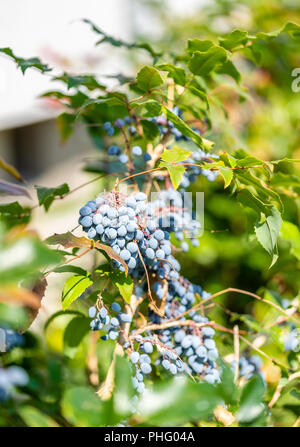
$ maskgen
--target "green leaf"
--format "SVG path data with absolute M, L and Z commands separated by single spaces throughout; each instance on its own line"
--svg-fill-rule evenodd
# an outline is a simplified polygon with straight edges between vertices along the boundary
M 70 191 L 69 186 L 65 183 L 55 188 L 49 188 L 35 185 L 35 188 L 37 192 L 38 201 L 40 206 L 44 205 L 45 211 L 48 211 L 51 205 L 56 197 L 61 197 L 63 196 Z
M 222 176 L 224 180 L 224 189 L 226 189 L 230 184 L 233 178 L 233 170 L 227 167 L 219 166 L 218 168 L 220 173 Z
M 165 107 L 162 107 L 162 110 L 168 120 L 170 120 L 181 133 L 186 136 L 191 138 L 199 147 L 206 151 L 210 149 L 213 144 L 212 142 L 204 139 L 198 134 L 191 129 L 185 122 L 170 110 Z
M 66 273 L 66 272 L 70 273 L 74 273 L 80 275 L 86 276 L 88 275 L 88 271 L 78 266 L 70 265 L 66 265 L 58 267 L 53 271 L 56 273 Z
M 60 310 L 51 315 L 47 321 L 46 322 L 44 328 L 45 331 L 53 320 L 54 321 L 57 317 L 64 316 L 69 316 L 74 315 L 84 317 L 86 316 L 81 312 L 76 310 L 64 310 L 66 311 Z
M 132 295 L 133 289 L 133 282 L 130 276 L 126 276 L 125 273 L 122 272 L 118 270 L 114 270 L 101 268 L 96 270 L 95 273 L 109 277 L 110 279 L 115 285 L 118 289 L 121 295 L 126 302 L 129 303 Z
M 149 53 L 154 59 L 158 58 L 163 53 L 157 52 L 150 46 L 150 44 L 144 42 L 138 43 L 128 43 L 122 40 L 118 39 L 115 38 L 109 35 L 104 32 L 91 21 L 88 19 L 82 19 L 83 22 L 89 24 L 94 32 L 102 36 L 104 36 L 95 45 L 99 45 L 103 43 L 108 43 L 116 47 L 124 47 L 128 49 L 143 49 Z
M 176 190 L 179 186 L 182 180 L 183 175 L 186 169 L 184 166 L 178 165 L 174 165 L 169 163 L 161 162 L 159 166 L 163 166 L 168 170 L 174 189 Z
M 236 416 L 239 422 L 243 423 L 247 423 L 251 422 L 260 416 L 264 410 L 263 399 L 265 388 L 264 383 L 262 379 L 259 375 L 255 375 L 243 388 L 241 394 L 240 402 L 240 406 Z
M 76 115 L 64 112 L 57 117 L 57 123 L 58 127 L 61 137 L 62 142 L 64 142 L 72 135 L 74 128 L 74 123 L 76 119 Z
M 16 225 L 25 224 L 29 222 L 31 215 L 31 211 L 29 207 L 22 207 L 17 201 L 6 204 L 0 205 L 0 220 L 6 223 L 9 228 Z
M 192 73 L 203 77 L 211 73 L 211 71 L 216 70 L 221 64 L 225 63 L 227 59 L 227 55 L 226 51 L 222 48 L 217 46 L 212 46 L 206 51 L 197 51 L 193 52 L 188 65 Z
M 74 301 L 91 285 L 93 284 L 92 280 L 88 277 L 79 275 L 75 275 L 67 279 L 64 285 L 62 293 L 62 304 L 63 310 L 67 309 L 71 304 Z
M 132 414 L 133 408 L 132 399 L 135 394 L 135 391 L 132 384 L 132 370 L 128 360 L 121 356 L 117 355 L 115 365 L 115 387 L 112 399 L 113 403 L 114 412 L 119 421 L 123 420 L 128 417 Z
M 92 75 L 70 75 L 66 72 L 62 75 L 54 78 L 54 80 L 58 80 L 63 82 L 67 84 L 68 89 L 73 88 L 73 87 L 78 88 L 83 86 L 87 88 L 92 91 L 92 90 L 99 89 L 101 90 L 106 88 L 101 84 L 99 84 L 95 77 Z
M 60 234 L 55 234 L 46 239 L 46 243 L 50 245 L 61 245 L 67 248 L 73 247 L 86 248 L 92 248 L 94 247 L 100 250 L 105 252 L 109 258 L 113 259 L 121 263 L 124 267 L 126 276 L 128 271 L 128 267 L 124 260 L 118 255 L 116 253 L 110 246 L 96 242 L 90 240 L 84 237 L 78 237 L 74 236 L 71 232 Z
M 219 41 L 220 45 L 226 49 L 231 51 L 238 47 L 243 46 L 248 42 L 248 34 L 247 32 L 242 30 L 236 29 L 227 36 L 224 38 L 220 38 Z
M 226 404 L 234 404 L 237 402 L 238 396 L 238 391 L 237 387 L 234 382 L 234 375 L 232 369 L 224 362 L 220 360 L 219 359 L 219 363 L 222 371 L 221 377 L 221 381 L 217 386 L 219 392 L 223 399 Z
M 90 332 L 90 319 L 85 317 L 77 316 L 71 320 L 68 324 L 65 330 L 63 340 L 64 348 L 64 352 L 68 357 L 73 358 L 77 351 L 80 344 L 84 338 L 86 334 Z
M 39 410 L 29 405 L 22 405 L 24 406 L 19 406 L 18 412 L 21 417 L 25 422 L 27 426 L 32 427 L 59 427 L 59 426 L 51 417 L 46 414 L 43 413 Z
M 30 68 L 35 68 L 42 72 L 42 73 L 47 72 L 52 70 L 48 65 L 44 64 L 41 63 L 40 59 L 34 57 L 34 58 L 25 59 L 23 58 L 17 57 L 10 48 L 6 47 L 7 48 L 0 48 L 0 53 L 2 52 L 13 59 L 22 72 L 24 74 L 27 69 Z
M 165 63 L 167 64 L 161 64 L 156 67 L 160 70 L 168 72 L 168 77 L 174 79 L 174 82 L 179 85 L 184 86 L 185 86 L 186 82 L 186 74 L 184 69 L 180 67 L 176 67 L 174 64 L 170 63 Z
M 200 419 L 205 419 L 212 416 L 214 408 L 222 402 L 222 398 L 215 386 L 204 383 L 193 383 L 185 377 L 181 376 L 174 379 L 156 384 L 151 388 L 147 389 L 147 393 L 142 394 L 138 407 L 138 412 L 145 424 L 155 426 L 178 426 L 193 421 L 197 421 Z
M 154 123 L 150 121 L 146 120 L 141 120 L 140 122 L 142 126 L 144 135 L 146 139 L 152 141 L 160 135 L 159 129 L 157 125 Z
M 140 69 L 140 70 L 137 75 L 136 80 L 137 86 L 141 91 L 146 93 L 150 91 L 152 89 L 158 87 L 164 83 L 164 81 L 158 70 L 151 66 L 145 66 Z
M 201 40 L 197 38 L 192 39 L 188 40 L 187 45 L 187 51 L 191 53 L 195 52 L 196 51 L 205 52 L 214 45 L 212 41 L 208 40 Z
M 283 239 L 288 241 L 291 245 L 291 252 L 299 261 L 300 259 L 300 233 L 299 229 L 296 225 L 292 223 L 287 221 L 283 221 L 280 233 L 280 237 Z
M 156 117 L 160 115 L 161 111 L 161 105 L 158 101 L 149 99 L 141 104 L 141 106 L 145 108 L 148 111 L 142 115 L 144 116 L 151 117 Z
M 65 418 L 73 425 L 81 427 L 98 427 L 103 426 L 106 420 L 105 413 L 105 407 L 103 403 L 92 388 L 84 387 L 73 387 L 66 390 L 61 403 L 62 413 Z
M 62 258 L 57 252 L 48 248 L 35 236 L 25 234 L 6 243 L 0 244 L 0 283 L 15 283 L 21 280 L 32 278 L 32 279 L 40 275 L 39 270 L 44 267 L 61 262 Z
M 277 237 L 278 237 L 282 222 L 281 216 L 278 210 L 274 207 L 272 207 L 270 215 L 267 216 L 262 213 L 260 222 L 255 226 L 255 230 L 256 236 L 258 240 L 263 247 L 272 257 L 272 261 L 271 266 L 275 263 L 278 258 L 277 249 Z
M 175 145 L 170 149 L 165 149 L 161 156 L 162 160 L 168 163 L 177 163 L 186 160 L 191 154 L 191 152 L 187 150 Z

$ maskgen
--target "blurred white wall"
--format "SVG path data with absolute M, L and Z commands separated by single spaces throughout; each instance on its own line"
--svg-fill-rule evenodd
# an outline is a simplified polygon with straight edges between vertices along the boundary
M 129 0 L 53 0 L 49 1 L 31 0 L 1 0 L 0 29 L 0 47 L 11 47 L 16 55 L 26 58 L 37 56 L 50 65 L 56 67 L 61 70 L 65 68 L 73 72 L 83 71 L 96 72 L 101 68 L 102 73 L 115 73 L 120 71 L 118 61 L 111 57 L 108 45 L 94 47 L 97 37 L 91 30 L 88 25 L 78 22 L 82 18 L 87 18 L 93 21 L 106 32 L 125 39 L 130 39 L 130 17 Z M 35 98 L 50 87 L 50 78 L 30 69 L 23 76 L 20 70 L 17 71 L 13 62 L 4 56 L 0 54 L 0 130 L 22 125 L 45 119 L 55 113 L 43 108 L 41 102 Z

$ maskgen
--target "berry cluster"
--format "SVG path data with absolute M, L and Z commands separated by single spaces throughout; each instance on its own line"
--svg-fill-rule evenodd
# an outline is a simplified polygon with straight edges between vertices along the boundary
M 285 351 L 289 351 L 298 352 L 300 351 L 300 333 L 298 329 L 294 327 L 287 335 L 284 340 L 284 347 Z
M 112 302 L 110 309 L 110 316 L 107 309 L 103 306 L 98 310 L 96 306 L 91 306 L 88 312 L 89 316 L 92 320 L 90 324 L 92 330 L 95 331 L 102 330 L 107 333 L 100 338 L 105 341 L 109 339 L 111 340 L 115 340 L 119 337 L 120 325 L 122 323 L 131 323 L 131 317 L 127 314 L 121 312 L 121 306 L 116 302 Z
M 265 378 L 264 374 L 261 368 L 263 364 L 262 359 L 257 355 L 254 355 L 250 356 L 244 356 L 240 357 L 239 362 L 239 373 L 241 377 L 243 377 L 248 380 L 249 379 L 255 374 L 259 374 L 263 379 Z
M 129 273 L 136 277 L 144 274 L 144 264 L 152 270 L 158 270 L 163 262 L 170 262 L 171 247 L 169 239 L 169 233 L 160 229 L 153 215 L 153 209 L 150 204 L 145 203 L 146 195 L 140 191 L 133 196 L 123 197 L 120 193 L 114 192 L 106 194 L 102 194 L 94 201 L 89 201 L 85 206 L 80 209 L 80 215 L 79 222 L 87 233 L 88 237 L 97 241 L 110 245 L 113 249 L 127 265 Z M 122 271 L 126 270 L 120 261 L 114 261 L 113 264 Z
M 165 190 L 161 190 L 153 204 L 158 221 L 158 225 L 170 233 L 173 233 L 177 240 L 181 241 L 181 249 L 185 252 L 189 250 L 189 245 L 183 238 L 189 238 L 192 246 L 196 247 L 200 244 L 196 237 L 200 228 L 200 222 L 194 218 L 192 207 L 192 202 L 188 193 L 177 191 L 171 188 Z
M 202 169 L 199 165 L 192 165 L 196 162 L 206 161 L 207 162 L 211 162 L 210 158 L 219 158 L 217 155 L 203 152 L 201 149 L 197 149 L 197 151 L 192 152 L 189 158 L 184 161 L 186 169 L 181 181 L 180 186 L 184 188 L 189 187 L 191 183 L 195 183 L 199 175 L 203 175 L 210 181 L 214 181 L 218 175 L 218 171 L 211 171 L 206 169 Z

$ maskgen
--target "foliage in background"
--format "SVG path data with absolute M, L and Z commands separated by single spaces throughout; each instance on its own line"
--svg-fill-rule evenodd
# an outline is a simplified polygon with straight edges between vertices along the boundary
M 299 44 L 300 31 L 298 10 L 275 2 L 258 7 L 255 1 L 246 1 L 242 10 L 239 2 L 219 1 L 186 22 L 176 20 L 168 24 L 162 42 L 131 44 L 114 39 L 92 24 L 99 45 L 107 44 L 133 51 L 137 62 L 140 52 L 149 60 L 135 75 L 124 73 L 117 77 L 120 84 L 115 91 L 108 90 L 102 78 L 91 74 L 53 74 L 53 78 L 62 82 L 61 90 L 43 94 L 56 100 L 65 108 L 57 120 L 62 140 L 68 139 L 79 121 L 85 125 L 98 151 L 86 167 L 88 171 L 106 177 L 111 190 L 117 180 L 146 170 L 157 169 L 135 178 L 140 188 L 157 180 L 160 185 L 169 177 L 176 189 L 188 171 L 187 155 L 199 148 L 209 154 L 200 161 L 202 173 L 217 173 L 217 180 L 209 183 L 204 174 L 188 187 L 191 192 L 205 192 L 205 230 L 198 247 L 190 247 L 188 253 L 182 252 L 177 241 L 172 241 L 179 249 L 176 253 L 184 275 L 213 294 L 226 290 L 226 295 L 216 296 L 206 311 L 211 321 L 229 331 L 219 330 L 214 338 L 223 361 L 219 366 L 222 373 L 221 384 L 192 382 L 188 376 L 170 379 L 168 373 L 155 370 L 151 376 L 151 385 L 135 407 L 132 402 L 131 368 L 125 358 L 113 357 L 114 342 L 97 340 L 96 334 L 89 332 L 88 306 L 94 303 L 98 292 L 104 288 L 108 276 L 113 286 L 101 296 L 109 303 L 116 299 L 127 303 L 132 291 L 130 279 L 116 278 L 115 270 L 105 269 L 105 257 L 98 258 L 102 275 L 81 268 L 70 265 L 71 260 L 91 248 L 91 243 L 78 232 L 78 237 L 67 233 L 48 240 L 50 248 L 26 227 L 34 207 L 15 201 L 1 205 L 0 300 L 0 320 L 4 327 L 24 332 L 36 316 L 51 272 L 71 273 L 62 292 L 62 309 L 50 318 L 40 339 L 25 331 L 23 343 L 1 356 L 1 366 L 19 365 L 28 372 L 29 381 L 18 389 L 10 385 L 9 398 L 1 406 L 0 425 L 54 426 L 59 425 L 91 426 L 124 424 L 137 425 L 250 425 L 291 426 L 299 423 L 299 344 L 292 345 L 299 335 L 299 262 L 300 258 L 299 209 L 299 154 L 298 115 L 300 96 L 291 90 L 292 72 L 300 63 L 296 49 Z M 138 129 L 133 142 L 153 157 L 145 163 L 123 164 L 103 151 L 112 143 L 104 124 L 129 115 Z M 48 188 L 36 186 L 38 205 L 50 213 L 52 202 L 71 193 L 67 184 Z M 161 138 L 159 126 L 154 119 L 162 113 L 186 139 L 176 143 L 177 148 L 161 153 L 166 144 L 173 145 L 174 134 Z M 51 73 L 51 69 L 36 59 L 22 59 L 6 48 L 1 51 L 14 59 L 23 72 L 30 67 Z M 115 370 L 115 389 L 108 399 L 100 399 L 95 392 L 111 371 L 110 364 Z M 0 191 L 13 196 L 29 194 L 21 184 L 0 181 Z M 130 153 L 132 144 L 121 129 L 116 129 L 113 141 Z M 3 161 L 0 166 L 19 181 L 22 176 Z M 241 17 L 245 18 L 242 30 L 235 30 Z M 141 316 L 134 322 L 137 328 L 144 324 Z M 174 106 L 180 106 L 182 117 L 174 112 Z M 253 355 L 259 355 L 263 365 L 252 359 Z M 210 158 L 211 152 L 218 154 L 220 158 Z M 141 313 L 147 317 L 147 305 Z M 49 249 L 59 243 L 60 249 Z M 103 246 L 92 250 L 103 252 Z M 251 294 L 236 293 L 240 289 Z

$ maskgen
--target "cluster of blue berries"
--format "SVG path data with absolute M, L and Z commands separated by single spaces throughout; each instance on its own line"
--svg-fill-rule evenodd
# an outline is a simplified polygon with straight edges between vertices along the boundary
M 182 162 L 186 164 L 191 164 L 186 166 L 186 170 L 182 178 L 180 185 L 182 188 L 186 188 L 196 181 L 198 176 L 201 175 L 205 176 L 209 181 L 214 181 L 218 176 L 218 171 L 212 171 L 205 169 L 203 169 L 199 166 L 193 164 L 201 161 L 202 160 L 209 161 L 210 158 L 214 158 L 218 159 L 220 157 L 216 154 L 206 153 L 198 148 L 197 151 L 192 152 L 189 158 Z
M 111 246 L 116 253 L 127 264 L 129 273 L 136 277 L 141 276 L 145 273 L 143 263 L 152 270 L 158 270 L 163 263 L 170 262 L 171 248 L 169 233 L 160 229 L 153 213 L 153 207 L 146 203 L 146 195 L 140 191 L 132 196 L 124 197 L 118 192 L 112 191 L 111 193 L 105 194 L 101 194 L 96 200 L 88 202 L 85 206 L 80 209 L 80 215 L 79 222 L 87 233 L 88 237 L 96 241 L 100 240 L 101 242 Z M 120 261 L 113 261 L 113 265 L 122 271 L 126 270 Z
M 208 325 L 201 327 L 195 325 L 179 326 L 164 329 L 156 331 L 160 341 L 163 345 L 171 350 L 169 354 L 165 354 L 157 361 L 166 369 L 173 373 L 186 371 L 189 375 L 198 375 L 209 383 L 214 383 L 219 381 L 220 377 L 216 362 L 218 355 L 218 351 L 213 337 L 215 332 L 213 328 Z M 209 294 L 198 285 L 193 284 L 178 274 L 181 265 L 175 260 L 177 264 L 178 272 L 171 271 L 164 281 L 156 281 L 152 287 L 158 300 L 165 299 L 164 314 L 164 319 L 151 309 L 149 312 L 149 319 L 155 324 L 161 324 L 171 319 L 177 318 L 179 322 L 189 320 L 199 323 L 209 324 L 209 319 L 200 314 L 192 308 L 196 301 L 197 294 L 202 299 L 208 298 Z M 170 358 L 174 360 L 175 364 L 169 369 Z M 168 362 L 163 362 L 166 355 Z
M 188 193 L 177 191 L 170 187 L 169 189 L 161 190 L 157 198 L 153 203 L 158 220 L 158 225 L 170 233 L 174 233 L 176 239 L 181 242 L 181 249 L 186 253 L 189 249 L 189 243 L 184 239 L 189 238 L 192 246 L 197 247 L 199 244 L 197 237 L 200 227 L 200 223 L 193 214 L 192 207 L 192 200 Z
M 101 330 L 107 333 L 101 336 L 101 339 L 105 341 L 109 339 L 112 340 L 116 340 L 119 336 L 120 327 L 122 323 L 131 323 L 131 316 L 121 311 L 121 306 L 117 302 L 113 302 L 110 307 L 110 312 L 103 306 L 98 310 L 96 306 L 91 306 L 88 312 L 89 316 L 92 320 L 90 323 L 91 330 L 96 331 Z
M 253 355 L 251 356 L 243 356 L 239 358 L 239 371 L 240 377 L 244 377 L 246 380 L 250 379 L 253 375 L 258 374 L 265 380 L 265 375 L 261 368 L 263 364 L 263 362 L 261 358 L 257 355 Z
M 29 379 L 28 375 L 24 369 L 20 367 L 16 366 L 11 366 L 7 368 L 0 368 L 0 403 L 10 398 L 14 393 L 15 387 L 20 386 L 24 386 L 28 384 Z
M 156 117 L 150 118 L 148 119 L 157 125 L 159 129 L 161 135 L 166 135 L 164 134 L 170 133 L 174 137 L 176 141 L 188 141 L 189 139 L 190 138 L 182 134 L 182 132 L 178 130 L 172 122 L 166 118 L 166 117 L 162 112 L 162 114 Z M 182 112 L 178 106 L 176 106 L 170 110 L 177 116 L 183 120 L 183 116 Z M 199 130 L 195 129 L 194 130 L 198 132 L 198 131 Z
M 300 330 L 294 327 L 293 328 L 285 337 L 284 340 L 284 347 L 285 351 L 290 352 L 288 351 L 299 352 L 300 350 Z

